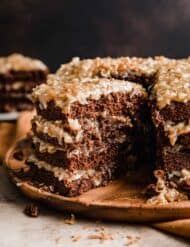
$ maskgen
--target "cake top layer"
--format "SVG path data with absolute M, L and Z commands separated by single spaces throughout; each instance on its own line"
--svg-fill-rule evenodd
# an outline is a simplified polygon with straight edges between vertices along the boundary
M 12 54 L 6 57 L 1 57 L 0 60 L 0 73 L 6 73 L 10 71 L 26 71 L 41 70 L 46 71 L 47 69 L 46 65 L 44 63 L 37 59 L 33 59 L 22 55 L 20 54 L 15 54 L 17 53 L 13 54 Z
M 172 102 L 178 102 L 187 103 L 190 99 L 190 63 L 189 58 L 187 59 L 175 60 L 173 59 L 163 64 L 159 68 L 157 75 L 156 82 L 153 89 L 153 93 L 156 98 L 158 106 L 161 109 Z
M 72 80 L 68 82 L 64 80 L 64 75 L 63 77 L 59 74 L 49 75 L 48 79 L 46 84 L 42 84 L 35 88 L 33 91 L 32 97 L 34 102 L 39 102 L 46 109 L 48 102 L 52 101 L 64 111 L 62 112 L 67 112 L 70 106 L 74 102 L 78 102 L 81 104 L 86 104 L 89 102 L 86 100 L 91 99 L 97 100 L 103 95 L 107 95 L 111 93 L 120 92 L 124 93 L 129 92 L 132 94 L 142 94 L 146 97 L 146 93 L 142 86 L 135 83 L 130 82 L 122 80 L 109 79 L 91 78 L 84 78 L 79 81 Z
M 87 59 L 81 60 L 77 57 L 71 60 L 71 62 L 64 64 L 58 69 L 57 74 L 61 76 L 65 81 L 69 81 L 78 78 L 78 79 L 90 77 L 89 78 L 101 77 L 105 78 L 109 78 L 114 76 L 118 78 L 127 78 L 128 75 L 141 76 L 145 76 L 149 77 L 155 74 L 155 68 L 156 64 L 155 60 L 149 57 L 149 58 L 126 57 L 114 58 L 109 57 L 103 58 Z

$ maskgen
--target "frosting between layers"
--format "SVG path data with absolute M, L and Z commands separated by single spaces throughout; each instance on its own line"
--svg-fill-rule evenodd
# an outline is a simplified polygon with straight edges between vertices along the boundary
M 167 132 L 170 142 L 170 143 L 172 146 L 175 145 L 175 144 L 177 140 L 179 135 L 190 133 L 190 121 L 189 119 L 188 123 L 184 122 L 181 122 L 175 125 L 175 124 L 170 121 L 168 121 L 164 124 L 164 128 L 165 132 Z
M 84 143 L 83 145 L 76 148 L 68 151 L 68 149 L 61 148 L 57 146 L 51 144 L 42 140 L 35 136 L 32 137 L 32 143 L 33 141 L 34 145 L 38 144 L 39 146 L 39 152 L 42 153 L 46 152 L 50 154 L 52 154 L 58 151 L 66 152 L 64 155 L 69 159 L 73 157 L 74 156 L 79 156 L 81 155 L 87 157 L 89 156 L 91 152 L 96 152 L 98 151 L 99 155 L 101 152 L 105 152 L 105 148 L 103 145 L 102 148 L 98 147 L 94 147 L 93 145 L 89 147 L 87 147 Z M 132 149 L 132 144 L 131 147 Z
M 102 172 L 94 169 L 80 170 L 69 171 L 68 169 L 64 169 L 60 167 L 52 166 L 46 162 L 42 161 L 41 161 L 38 159 L 33 155 L 32 155 L 28 158 L 28 162 L 31 162 L 40 169 L 44 169 L 45 170 L 53 173 L 56 178 L 60 181 L 64 181 L 67 183 L 69 183 L 75 181 L 79 179 L 91 179 L 93 182 L 95 186 L 99 186 L 102 182 Z
M 63 78 L 55 74 L 56 75 L 49 75 L 48 77 L 47 84 L 42 84 L 36 87 L 33 91 L 32 98 L 34 102 L 39 102 L 42 108 L 46 108 L 48 103 L 51 101 L 55 102 L 56 106 L 60 107 L 64 113 L 68 113 L 70 108 L 71 104 L 75 102 L 79 102 L 81 104 L 88 104 L 88 99 L 92 99 L 97 100 L 103 95 L 108 95 L 112 93 L 123 92 L 127 93 L 131 93 L 131 98 L 135 95 L 144 95 L 144 97 L 148 96 L 142 86 L 131 82 L 119 80 L 109 79 L 111 80 L 105 79 L 98 79 L 84 78 L 79 81 L 75 81 L 65 82 Z
M 102 152 L 106 153 L 104 152 L 108 149 L 107 148 L 103 143 L 101 147 L 92 145 L 85 145 L 85 143 L 82 144 L 82 146 L 78 146 L 77 148 L 73 149 L 62 148 L 58 146 L 52 144 L 48 142 L 45 142 L 39 138 L 35 136 L 32 137 L 32 142 L 34 145 L 38 145 L 39 149 L 38 149 L 40 153 L 46 153 L 53 154 L 58 151 L 62 151 L 67 158 L 69 159 L 73 157 L 79 156 L 81 155 L 87 157 L 93 152 L 98 152 L 100 155 Z M 132 150 L 133 146 L 132 142 L 131 144 L 128 145 L 128 147 L 127 151 L 129 152 Z M 126 138 L 125 139 L 126 141 Z M 129 143 L 129 140 L 128 141 Z
M 47 69 L 46 65 L 44 63 L 37 59 L 33 59 L 28 57 L 26 57 L 20 54 L 12 54 L 6 57 L 1 57 L 0 60 L 0 73 L 6 73 L 12 70 L 14 71 L 18 71 L 20 70 L 24 71 L 33 70 L 42 70 L 46 71 Z
M 159 109 L 161 109 L 172 102 L 180 102 L 187 103 L 190 99 L 190 64 L 189 60 L 181 59 L 183 60 L 168 60 L 164 65 L 159 67 L 157 78 L 154 88 L 154 93 L 156 97 L 157 102 Z
M 77 131 L 77 132 L 76 136 L 73 136 L 66 131 L 64 129 L 64 125 L 62 121 L 60 120 L 52 121 L 48 121 L 39 116 L 35 116 L 32 121 L 36 124 L 36 128 L 37 132 L 45 134 L 47 134 L 51 137 L 54 137 L 58 139 L 58 143 L 61 145 L 63 142 L 69 144 L 69 143 L 78 142 L 81 140 L 82 136 L 83 130 L 81 130 L 81 127 L 77 119 L 73 120 L 71 119 L 67 121 L 70 123 L 71 130 L 73 127 L 75 131 L 76 129 Z
M 39 150 L 41 153 L 45 153 L 46 152 L 50 154 L 52 154 L 58 151 L 64 151 L 62 152 L 66 151 L 58 146 L 53 145 L 47 142 L 42 141 L 42 140 L 35 136 L 32 137 L 32 142 L 34 145 L 38 144 L 39 146 Z
M 5 87 L 6 91 L 10 91 L 12 90 L 16 91 L 16 90 L 20 91 L 19 90 L 27 87 L 28 82 L 18 81 L 16 81 L 10 84 L 6 83 L 8 84 L 0 84 L 0 89 L 4 89 Z
M 179 171 L 172 171 L 169 175 L 168 173 L 168 178 L 171 180 L 175 178 L 175 182 L 176 181 L 176 177 L 178 181 L 176 182 L 179 184 L 184 183 L 182 182 L 190 180 L 190 171 L 186 169 L 183 169 Z
M 39 133 L 47 134 L 48 136 L 53 137 L 57 139 L 59 144 L 61 145 L 64 143 L 68 144 L 70 143 L 81 142 L 83 138 L 83 132 L 88 131 L 91 135 L 95 135 L 97 139 L 102 140 L 102 136 L 101 136 L 99 123 L 96 119 L 85 118 L 85 123 L 83 127 L 82 127 L 77 119 L 67 119 L 68 121 L 68 126 L 73 130 L 75 130 L 75 134 L 71 134 L 63 129 L 67 126 L 62 121 L 63 120 L 49 121 L 40 116 L 35 116 L 32 121 L 36 124 L 36 131 Z M 119 121 L 125 123 L 129 128 L 133 127 L 130 117 L 126 116 L 127 117 L 121 116 L 108 116 L 103 111 L 102 116 L 109 118 L 110 118 L 114 121 Z M 126 141 L 126 134 L 119 134 L 118 132 L 118 134 L 112 141 L 119 143 L 122 143 Z

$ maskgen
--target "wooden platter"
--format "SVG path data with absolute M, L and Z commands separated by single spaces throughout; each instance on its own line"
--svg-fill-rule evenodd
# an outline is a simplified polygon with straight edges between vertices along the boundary
M 19 180 L 16 174 L 17 168 L 21 167 L 24 163 L 24 160 L 20 161 L 16 160 L 13 155 L 16 150 L 22 150 L 26 159 L 30 151 L 30 145 L 26 138 L 25 140 L 17 141 L 26 135 L 30 129 L 30 121 L 34 113 L 35 112 L 25 112 L 20 115 L 14 130 L 16 131 L 14 139 L 8 134 L 3 136 L 8 136 L 11 140 L 12 146 L 7 153 L 5 160 L 5 166 L 14 184 L 27 196 L 35 200 L 41 201 L 52 206 L 54 208 L 64 211 L 66 210 L 72 212 L 96 219 L 103 219 L 115 221 L 139 222 L 148 223 L 152 226 L 164 231 L 180 236 L 190 238 L 190 202 L 186 201 L 178 203 L 170 203 L 166 205 L 150 205 L 146 203 L 146 199 L 142 193 L 148 182 L 149 174 L 146 170 L 140 171 L 134 176 L 132 181 L 129 179 L 122 179 L 109 184 L 108 186 L 90 191 L 81 196 L 74 198 L 69 198 L 49 193 L 42 191 L 31 185 L 28 182 Z M 2 137 L 2 145 L 4 140 L 7 141 Z
M 146 170 L 143 175 L 143 171 L 136 172 L 136 175 L 131 179 L 127 177 L 113 182 L 105 187 L 94 189 L 80 196 L 70 198 L 46 192 L 34 186 L 27 181 L 21 180 L 17 177 L 17 171 L 22 167 L 26 166 L 24 161 L 30 153 L 31 147 L 28 139 L 23 139 L 16 143 L 7 153 L 5 161 L 8 172 L 13 182 L 25 195 L 33 199 L 41 201 L 59 210 L 72 212 L 92 218 L 116 221 L 139 222 L 154 222 L 190 218 L 190 201 L 170 203 L 163 205 L 154 205 L 146 203 L 146 198 L 143 192 L 147 184 L 149 175 Z M 23 160 L 20 161 L 14 158 L 14 153 L 18 151 L 22 151 L 24 155 Z
M 2 161 L 5 157 L 6 153 L 13 144 L 19 139 L 23 136 L 25 136 L 28 131 L 30 130 L 31 126 L 30 122 L 32 117 L 36 113 L 33 111 L 23 111 L 25 112 L 16 113 L 18 112 L 12 113 L 0 113 L 0 161 Z
M 7 151 L 13 143 L 15 139 L 16 131 L 16 122 L 0 122 L 0 163 L 3 160 Z

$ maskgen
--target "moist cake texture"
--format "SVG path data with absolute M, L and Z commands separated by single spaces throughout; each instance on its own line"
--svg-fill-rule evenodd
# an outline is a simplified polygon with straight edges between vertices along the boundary
M 32 104 L 30 98 L 29 100 L 29 95 L 34 87 L 39 84 L 45 82 L 47 76 L 48 70 L 46 66 L 39 60 L 26 57 L 20 54 L 13 54 L 7 57 L 1 57 L 0 60 L 0 112 L 7 112 L 27 110 L 32 108 Z
M 29 157 L 28 162 L 32 164 L 31 169 L 35 170 L 39 175 L 39 183 L 48 184 L 49 179 L 45 180 L 46 176 L 54 178 L 55 183 L 53 184 L 55 191 L 70 196 L 80 194 L 92 188 L 107 184 L 119 171 L 119 168 L 126 169 L 124 164 L 128 158 L 128 165 L 134 163 L 137 158 L 137 148 L 135 145 L 140 139 L 137 133 L 143 131 L 140 122 L 141 116 L 145 110 L 147 98 L 147 94 L 144 89 L 140 85 L 127 81 L 113 79 L 99 78 L 85 78 L 77 82 L 73 81 L 67 82 L 63 81 L 61 75 L 52 75 L 48 77 L 47 83 L 35 88 L 33 94 L 33 101 L 37 105 L 38 115 L 32 120 L 34 154 Z M 50 112 L 55 112 L 54 115 L 48 114 L 48 107 L 52 108 Z M 35 181 L 38 176 L 35 175 Z M 58 110 L 59 114 L 55 114 Z
M 190 180 L 189 172 L 190 170 L 190 65 L 189 60 L 172 60 L 159 68 L 152 92 L 151 98 L 152 118 L 154 123 L 156 135 L 156 163 L 157 168 L 162 170 L 165 172 L 166 180 L 171 181 L 173 186 L 178 187 L 182 189 L 189 190 Z
M 162 199 L 162 202 L 184 200 L 187 196 L 177 190 L 189 191 L 190 186 L 190 83 L 190 64 L 189 58 L 177 60 L 163 57 L 147 58 L 136 58 L 122 57 L 120 58 L 99 58 L 82 60 L 75 58 L 70 62 L 61 66 L 56 73 L 48 76 L 47 83 L 37 86 L 33 91 L 32 98 L 37 110 L 37 114 L 32 121 L 32 153 L 28 159 L 29 169 L 20 175 L 37 186 L 45 188 L 52 192 L 67 196 L 75 196 L 96 187 L 106 185 L 109 181 L 133 167 L 145 164 L 151 166 L 154 159 L 156 164 L 154 169 L 158 170 L 157 175 L 162 174 L 161 178 L 156 175 L 159 196 L 149 201 L 155 202 Z
M 81 60 L 75 58 L 69 63 L 63 66 L 54 74 L 48 76 L 47 83 L 37 86 L 33 91 L 32 98 L 37 110 L 37 114 L 32 121 L 32 139 L 33 151 L 27 161 L 30 168 L 24 175 L 26 179 L 28 178 L 35 184 L 40 187 L 46 186 L 56 193 L 68 196 L 75 196 L 96 187 L 105 185 L 111 180 L 132 166 L 146 161 L 143 156 L 145 150 L 144 148 L 145 144 L 147 123 L 146 119 L 147 113 L 147 93 L 143 86 L 137 83 L 129 81 L 129 75 L 138 77 L 144 82 L 154 75 L 152 70 L 145 64 L 154 63 L 152 59 L 122 58 L 118 59 L 104 58 Z

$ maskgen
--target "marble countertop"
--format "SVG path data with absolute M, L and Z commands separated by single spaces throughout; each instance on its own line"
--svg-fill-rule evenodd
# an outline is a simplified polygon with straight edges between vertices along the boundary
M 30 218 L 23 213 L 25 206 L 32 202 L 23 197 L 14 186 L 8 180 L 2 167 L 0 169 L 0 247 L 31 247 L 35 246 L 46 247 L 60 247 L 67 246 L 71 247 L 76 246 L 82 247 L 89 246 L 105 246 L 120 247 L 118 246 L 145 247 L 153 246 L 160 247 L 181 247 L 190 246 L 188 241 L 163 233 L 152 228 L 142 225 L 124 224 L 114 223 L 98 222 L 82 219 L 77 216 L 75 218 L 74 224 L 68 224 L 63 213 L 53 211 L 52 209 L 48 209 L 40 205 L 41 214 L 36 218 Z

